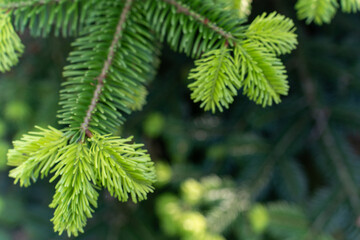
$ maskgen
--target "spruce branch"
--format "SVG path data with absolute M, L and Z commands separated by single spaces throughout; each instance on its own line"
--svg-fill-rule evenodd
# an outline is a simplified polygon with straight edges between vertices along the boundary
M 64 75 L 67 79 L 61 92 L 59 123 L 67 126 L 65 130 L 42 130 L 38 138 L 25 136 L 9 153 L 9 164 L 17 167 L 11 171 L 11 176 L 22 185 L 27 186 L 39 176 L 44 177 L 50 172 L 55 173 L 50 181 L 58 180 L 54 197 L 50 207 L 55 208 L 53 220 L 54 229 L 60 233 L 67 231 L 69 236 L 81 233 L 96 206 L 98 196 L 97 189 L 103 187 L 121 201 L 126 201 L 130 198 L 135 202 L 146 199 L 148 193 L 152 193 L 156 177 L 153 163 L 141 144 L 131 143 L 131 139 L 121 139 L 110 134 L 124 121 L 123 113 L 129 113 L 143 104 L 147 90 L 144 85 L 154 74 L 157 63 L 158 50 L 157 37 L 170 43 L 171 47 L 194 57 L 204 56 L 195 63 L 196 67 L 189 76 L 196 81 L 189 85 L 193 92 L 192 97 L 197 101 L 201 101 L 206 110 L 211 110 L 227 108 L 242 86 L 244 94 L 259 104 L 265 106 L 280 102 L 280 95 L 287 95 L 288 86 L 285 68 L 276 55 L 288 52 L 296 46 L 296 38 L 292 22 L 276 14 L 261 17 L 249 27 L 242 25 L 244 21 L 230 11 L 213 7 L 213 0 L 149 0 L 143 1 L 129 0 L 123 1 L 67 0 L 41 0 L 39 1 L 13 1 L 19 5 L 8 5 L 9 13 L 13 14 L 16 25 L 22 31 L 27 25 L 35 35 L 46 35 L 54 29 L 66 33 L 81 33 L 73 44 L 74 48 L 69 57 L 70 64 L 65 68 Z M 277 32 L 277 38 L 265 31 Z M 277 153 L 273 153 L 273 159 L 277 158 Z M 272 158 L 270 165 L 275 164 Z M 234 196 L 232 203 L 236 202 Z
M 26 187 L 30 185 L 32 180 L 34 183 L 41 174 L 41 178 L 46 177 L 54 165 L 59 153 L 59 150 L 66 146 L 67 140 L 62 131 L 50 127 L 47 129 L 36 127 L 39 131 L 37 132 L 31 132 L 23 136 L 21 140 L 14 141 L 14 149 L 10 149 L 8 153 L 8 166 L 14 166 L 15 168 L 10 171 L 9 176 L 15 179 L 14 183 L 20 182 L 20 186 L 24 186 Z
M 307 24 L 311 23 L 313 20 L 316 24 L 321 25 L 324 23 L 329 23 L 332 19 L 336 13 L 338 6 L 339 6 L 337 0 L 298 0 L 298 1 L 295 6 L 295 7 L 297 11 L 298 18 L 301 20 L 305 19 Z
M 344 191 L 346 195 L 349 200 L 351 206 L 357 215 L 360 216 L 360 193 L 356 184 L 348 168 L 348 167 L 344 161 L 338 145 L 335 140 L 327 121 L 324 117 L 324 110 L 318 100 L 317 95 L 317 91 L 312 79 L 308 71 L 306 64 L 302 61 L 299 65 L 299 75 L 302 80 L 302 88 L 306 98 L 308 104 L 311 110 L 312 116 L 315 121 L 317 128 L 321 130 L 320 135 L 320 140 L 327 150 L 330 159 L 336 171 L 339 182 L 343 185 Z M 301 60 L 304 58 L 300 55 L 299 59 Z
M 56 191 L 52 202 L 49 206 L 54 209 L 55 207 L 54 216 L 51 221 L 54 223 L 54 230 L 58 232 L 61 235 L 63 231 L 67 231 L 69 237 L 72 235 L 77 236 L 79 232 L 83 233 L 83 229 L 86 224 L 88 218 L 92 217 L 93 208 L 97 208 L 97 199 L 99 194 L 96 190 L 96 179 L 91 156 L 87 145 L 82 143 L 73 143 L 61 149 L 60 156 L 56 161 L 57 164 L 52 171 L 56 172 L 50 182 L 54 181 L 56 178 L 61 177 L 60 178 L 56 185 Z
M 254 175 L 248 183 L 249 187 L 248 188 L 251 194 L 252 199 L 256 198 L 261 191 L 266 187 L 277 163 L 280 160 L 286 155 L 286 150 L 290 148 L 290 147 L 296 140 L 299 135 L 303 132 L 309 121 L 309 118 L 306 116 L 294 122 L 284 134 L 280 138 L 277 142 L 273 149 L 268 155 L 264 162 L 260 168 L 258 168 L 258 172 Z
M 269 51 L 274 52 L 278 55 L 289 53 L 296 48 L 297 43 L 297 36 L 295 33 L 296 29 L 292 20 L 286 17 L 275 12 L 268 14 L 264 13 L 256 18 L 250 25 L 246 32 L 246 36 L 252 41 L 257 43 L 267 48 Z
M 354 13 L 360 11 L 360 1 L 356 0 L 340 0 L 341 5 L 342 9 L 343 12 L 350 13 Z
M 86 115 L 82 124 L 81 125 L 81 129 L 84 133 L 88 131 L 89 124 L 93 113 L 96 108 L 96 105 L 100 97 L 102 90 L 104 86 L 104 81 L 106 78 L 110 67 L 113 61 L 114 55 L 119 41 L 121 37 L 121 33 L 128 14 L 131 8 L 133 0 L 127 0 L 123 9 L 120 16 L 113 39 L 110 46 L 106 61 L 105 61 L 102 69 L 100 75 L 95 78 L 98 82 L 95 89 L 93 97 L 87 111 L 86 110 Z
M 5 72 L 10 70 L 12 66 L 16 65 L 18 63 L 18 59 L 24 51 L 24 47 L 19 37 L 16 33 L 10 20 L 11 20 L 10 14 L 4 10 L 0 8 L 0 72 Z
M 198 0 L 191 1 L 187 0 L 173 1 L 175 0 L 146 0 L 145 5 L 147 19 L 155 33 L 157 34 L 161 41 L 167 41 L 174 50 L 186 53 L 189 56 L 197 58 L 203 53 L 212 50 L 218 49 L 225 45 L 233 46 L 239 41 L 244 38 L 244 32 L 247 26 L 243 26 L 244 20 L 239 18 L 231 11 L 220 8 L 214 8 L 214 2 L 211 0 L 206 0 L 202 1 Z
M 160 0 L 176 7 L 178 13 L 182 13 L 189 16 L 193 18 L 199 23 L 209 28 L 220 35 L 226 40 L 235 40 L 235 37 L 230 33 L 218 26 L 214 23 L 210 21 L 209 20 L 209 19 L 194 12 L 189 8 L 183 5 L 179 2 L 175 0 Z
M 55 35 L 63 34 L 61 36 L 72 36 L 77 35 L 83 28 L 85 24 L 85 21 L 89 15 L 89 8 L 97 5 L 99 1 L 91 0 L 45 0 L 41 1 L 21 1 L 13 2 L 15 1 L 6 2 L 0 6 L 2 8 L 8 11 L 13 16 L 15 29 L 22 32 L 28 27 L 32 36 L 47 36 L 53 31 Z
M 298 203 L 302 203 L 306 197 L 308 193 L 308 182 L 302 165 L 297 162 L 296 159 L 289 157 L 284 157 L 277 165 L 276 170 L 276 183 L 278 192 L 284 199 Z
M 196 79 L 193 83 L 189 84 L 189 88 L 193 91 L 190 97 L 196 102 L 202 102 L 201 106 L 206 111 L 210 110 L 214 113 L 218 109 L 223 112 L 223 108 L 228 108 L 233 101 L 233 97 L 237 95 L 237 91 L 241 85 L 238 75 L 236 66 L 233 58 L 231 55 L 231 50 L 224 46 L 220 49 L 210 51 L 203 55 L 203 57 L 195 62 L 195 68 L 190 71 L 189 79 Z
M 287 203 L 273 203 L 267 205 L 267 211 L 270 220 L 268 228 L 269 233 L 278 239 L 290 239 L 294 237 L 294 239 L 307 239 L 309 223 L 305 214 L 303 210 L 295 205 L 291 205 Z
M 62 85 L 66 86 L 60 91 L 60 104 L 62 108 L 59 112 L 60 124 L 68 125 L 72 131 L 79 131 L 84 134 L 89 130 L 94 130 L 101 133 L 112 133 L 125 120 L 124 113 L 129 114 L 135 105 L 140 105 L 144 100 L 144 83 L 148 82 L 154 75 L 158 61 L 158 45 L 154 36 L 151 32 L 148 24 L 144 18 L 141 1 L 129 1 L 132 7 L 125 7 L 125 3 L 112 2 L 99 4 L 95 12 L 91 15 L 82 35 L 72 44 L 75 48 L 70 54 L 69 58 L 70 64 L 65 67 L 64 75 L 68 80 Z M 119 35 L 115 34 L 119 30 Z
M 203 55 L 202 58 L 195 62 L 195 68 L 190 72 L 189 79 L 193 79 L 196 81 L 188 85 L 193 92 L 191 96 L 196 102 L 202 101 L 201 107 L 215 112 L 216 108 L 221 111 L 229 106 L 233 101 L 233 97 L 237 95 L 238 90 L 243 86 L 243 94 L 247 95 L 250 99 L 265 107 L 281 101 L 280 96 L 287 95 L 289 88 L 285 68 L 280 60 L 276 55 L 287 53 L 294 49 L 297 43 L 294 25 L 292 21 L 277 13 L 273 13 L 268 15 L 264 14 L 253 21 L 249 28 L 246 31 L 247 40 L 236 42 L 233 54 L 227 40 L 223 43 L 225 44 L 218 49 L 210 50 Z
M 250 100 L 262 105 L 263 107 L 270 106 L 274 103 L 278 104 L 281 100 L 280 95 L 287 95 L 289 89 L 286 72 L 285 68 L 280 59 L 278 59 L 274 53 L 269 51 L 266 47 L 260 45 L 250 40 L 247 40 L 235 46 L 234 56 L 237 66 L 240 78 L 241 86 L 243 89 L 243 94 L 248 96 Z
M 107 135 L 103 136 L 95 134 L 93 138 L 89 140 L 91 143 L 90 153 L 94 162 L 94 165 L 96 177 L 100 185 L 108 189 L 111 195 L 118 198 L 119 201 L 126 202 L 130 194 L 134 203 L 146 199 L 148 193 L 153 191 L 152 185 L 156 180 L 154 165 L 146 151 L 142 149 L 143 145 L 141 144 L 131 144 L 130 142 L 133 138 L 124 139 L 114 136 Z
M 321 25 L 324 23 L 328 23 L 332 20 L 336 13 L 340 4 L 342 12 L 349 13 L 355 13 L 360 11 L 360 1 L 356 0 L 338 0 L 340 1 L 334 0 L 298 0 L 295 6 L 297 13 L 299 19 L 305 19 L 307 24 L 312 23 L 310 22 L 315 22 L 315 24 Z
M 50 127 L 46 129 L 38 127 L 39 131 L 27 134 L 19 141 L 14 141 L 14 148 L 8 152 L 8 165 L 16 167 L 10 171 L 9 176 L 15 179 L 15 183 L 20 182 L 21 186 L 27 187 L 41 175 L 41 178 L 46 177 L 49 172 L 54 173 L 49 182 L 52 182 L 59 178 L 56 187 L 56 191 L 50 207 L 55 209 L 53 218 L 54 230 L 61 234 L 65 230 L 70 235 L 77 236 L 79 232 L 83 232 L 87 219 L 92 217 L 92 213 L 97 206 L 98 190 L 102 187 L 107 188 L 111 194 L 121 201 L 127 201 L 130 195 L 134 203 L 147 198 L 147 194 L 153 192 L 152 184 L 156 181 L 156 177 L 154 165 L 142 144 L 131 143 L 131 138 L 123 139 L 109 135 L 101 135 L 96 132 L 92 133 L 92 137 L 84 140 L 84 142 L 69 142 L 69 138 L 64 132 Z
M 310 203 L 309 210 L 309 214 L 314 216 L 311 228 L 315 231 L 319 231 L 325 229 L 326 225 L 339 207 L 346 201 L 346 195 L 343 189 L 337 188 L 334 190 L 326 189 L 322 189 L 318 191 Z
M 350 202 L 350 204 L 358 217 L 360 216 L 360 193 L 358 189 L 357 185 L 352 176 L 348 168 L 344 162 L 343 157 L 335 140 L 329 128 L 326 126 L 321 137 L 321 140 L 328 152 L 331 160 L 336 170 L 338 177 L 340 181 L 344 187 L 344 190 Z M 318 124 L 322 121 L 316 118 L 315 120 Z

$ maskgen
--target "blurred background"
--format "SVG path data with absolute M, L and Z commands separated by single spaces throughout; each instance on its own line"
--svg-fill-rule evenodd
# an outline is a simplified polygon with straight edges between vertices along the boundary
M 243 96 L 238 96 L 228 110 L 215 114 L 205 113 L 190 98 L 187 75 L 193 64 L 191 59 L 173 52 L 164 44 L 162 53 L 160 69 L 156 78 L 148 87 L 147 104 L 142 111 L 132 113 L 118 132 L 123 137 L 134 135 L 136 142 L 144 142 L 156 164 L 158 179 L 155 192 L 139 204 L 121 203 L 102 190 L 99 199 L 99 207 L 89 221 L 84 233 L 77 238 L 89 240 L 97 239 L 156 240 L 160 239 L 211 240 L 235 239 L 244 240 L 360 240 L 360 80 L 360 15 L 338 13 L 331 24 L 321 26 L 309 25 L 297 20 L 294 8 L 295 1 L 281 0 L 254 1 L 250 21 L 260 13 L 276 11 L 294 20 L 299 38 L 299 45 L 297 50 L 283 58 L 288 72 L 291 89 L 281 104 L 266 109 L 256 105 Z M 19 64 L 10 73 L 0 75 L 0 240 L 33 240 L 68 239 L 54 233 L 51 221 L 53 210 L 48 207 L 54 193 L 54 184 L 49 184 L 47 179 L 38 181 L 29 188 L 21 188 L 8 178 L 9 169 L 6 165 L 6 154 L 12 140 L 33 129 L 34 125 L 47 126 L 57 126 L 58 92 L 63 81 L 62 72 L 72 39 L 51 37 L 46 39 L 32 38 L 25 32 L 21 37 L 27 49 Z

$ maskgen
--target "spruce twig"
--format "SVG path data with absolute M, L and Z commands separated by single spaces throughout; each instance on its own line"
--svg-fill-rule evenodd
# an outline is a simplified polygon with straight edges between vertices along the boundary
M 112 63 L 117 46 L 118 43 L 121 38 L 121 33 L 128 14 L 131 8 L 133 0 L 127 0 L 120 16 L 116 29 L 107 57 L 106 61 L 105 61 L 102 69 L 100 75 L 96 78 L 98 82 L 92 98 L 91 103 L 88 108 L 86 115 L 82 124 L 81 123 L 81 128 L 82 132 L 87 132 L 92 115 L 96 107 L 96 105 L 100 97 L 104 84 L 107 74 Z
M 220 35 L 226 40 L 235 40 L 235 38 L 232 34 L 227 32 L 223 29 L 218 26 L 214 23 L 210 21 L 209 20 L 208 18 L 201 16 L 201 15 L 194 12 L 190 9 L 184 6 L 180 3 L 174 0 L 162 0 L 162 1 L 167 3 L 176 7 L 178 13 L 182 13 L 186 15 L 190 16 L 196 20 L 198 22 L 213 30 L 213 31 L 218 33 Z

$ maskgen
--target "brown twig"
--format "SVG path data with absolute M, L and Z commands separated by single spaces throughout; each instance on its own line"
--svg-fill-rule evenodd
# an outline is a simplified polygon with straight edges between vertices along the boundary
M 105 61 L 102 69 L 100 75 L 96 78 L 97 84 L 94 92 L 93 97 L 86 113 L 83 123 L 81 124 L 81 128 L 82 132 L 88 133 L 89 131 L 88 127 L 90 123 L 92 115 L 96 107 L 96 105 L 100 97 L 108 71 L 112 63 L 116 50 L 117 44 L 121 38 L 121 33 L 123 30 L 123 26 L 126 20 L 128 14 L 131 8 L 133 0 L 127 0 L 123 9 L 120 16 L 112 42 L 110 46 L 106 61 Z

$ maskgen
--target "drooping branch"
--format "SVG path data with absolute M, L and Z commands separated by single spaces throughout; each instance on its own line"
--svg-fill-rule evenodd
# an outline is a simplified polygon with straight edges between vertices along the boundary
M 180 3 L 174 0 L 161 0 L 164 2 L 168 4 L 172 5 L 176 7 L 178 13 L 182 13 L 189 16 L 193 18 L 198 22 L 213 30 L 215 32 L 222 36 L 224 39 L 229 40 L 235 40 L 235 38 L 232 34 L 227 32 L 223 29 L 218 26 L 207 18 L 202 16 L 201 15 L 194 12 L 190 9 L 184 6 Z
M 92 115 L 96 107 L 96 105 L 100 97 L 102 90 L 104 86 L 104 82 L 107 76 L 108 71 L 113 61 L 117 45 L 117 44 L 121 38 L 124 24 L 132 5 L 133 0 L 127 0 L 120 16 L 112 42 L 110 46 L 108 54 L 100 74 L 96 79 L 97 83 L 92 99 L 85 116 L 83 123 L 81 125 L 81 131 L 89 136 L 89 132 L 88 127 L 90 123 Z

